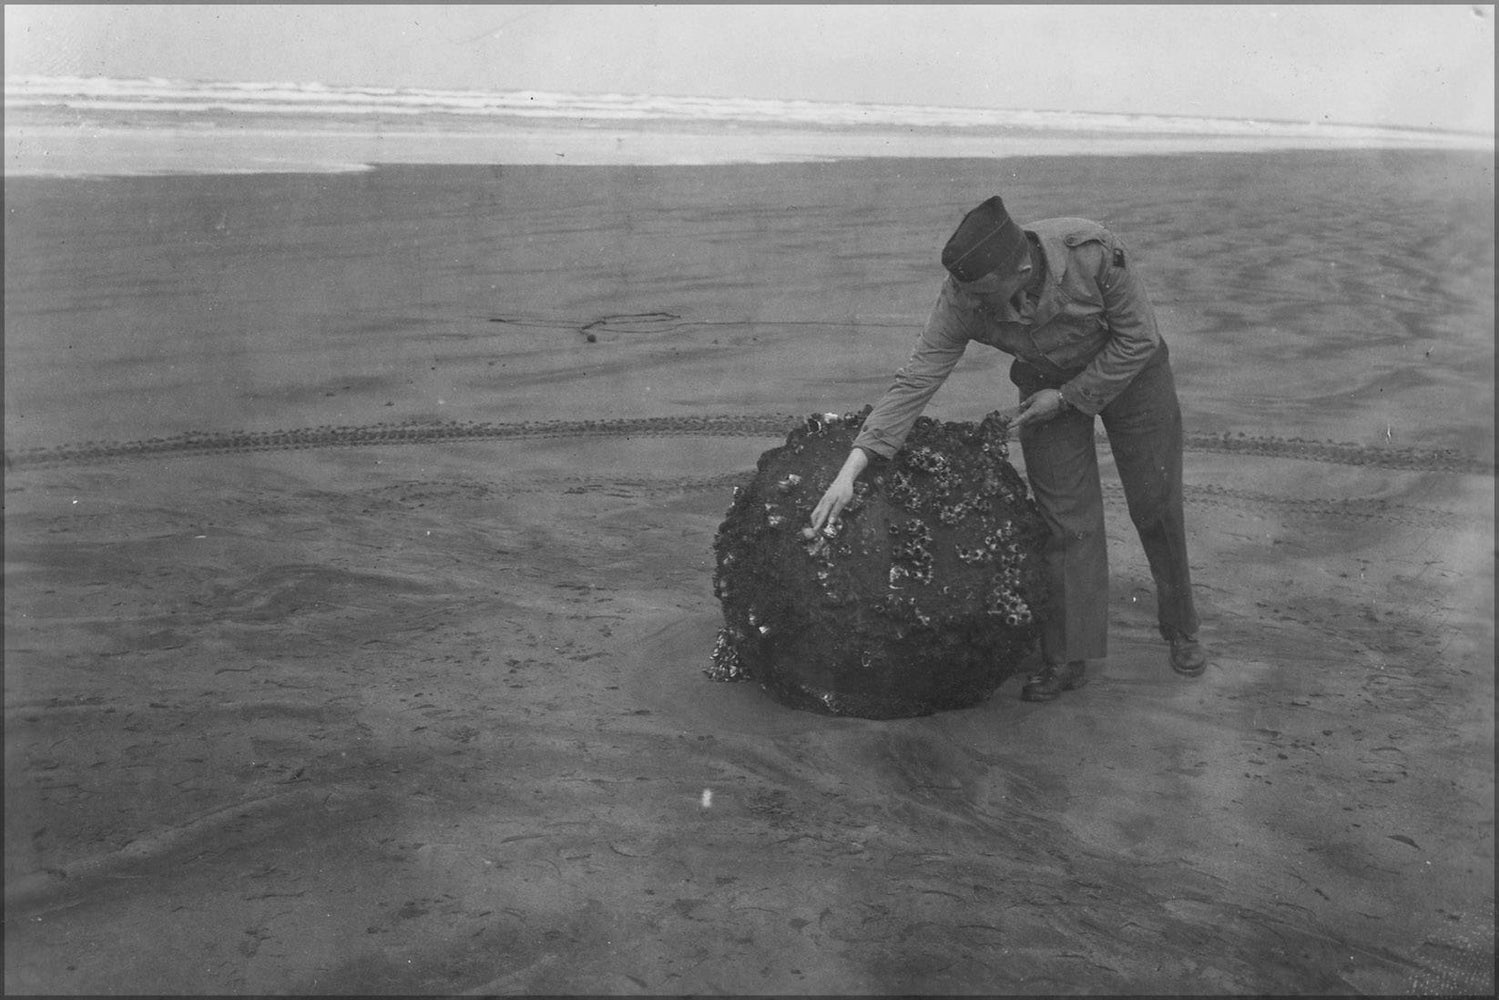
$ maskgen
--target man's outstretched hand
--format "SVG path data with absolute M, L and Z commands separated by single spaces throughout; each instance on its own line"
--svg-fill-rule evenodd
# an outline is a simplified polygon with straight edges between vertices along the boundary
M 849 502 L 854 494 L 852 481 L 846 481 L 840 476 L 828 488 L 811 514 L 808 527 L 803 530 L 803 536 L 810 539 L 826 526 L 835 522 L 843 509 Z
M 860 448 L 854 448 L 837 475 L 814 508 L 809 519 L 809 526 L 803 530 L 803 536 L 810 539 L 827 526 L 836 522 L 840 514 L 854 496 L 854 485 L 858 475 L 868 466 L 869 456 Z

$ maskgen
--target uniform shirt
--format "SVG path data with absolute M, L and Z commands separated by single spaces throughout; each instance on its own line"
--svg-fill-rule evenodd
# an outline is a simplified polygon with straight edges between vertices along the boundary
M 959 361 L 971 340 L 1007 352 L 1033 368 L 1042 379 L 1058 387 L 1069 405 L 1086 414 L 1096 414 L 1118 395 L 1159 349 L 1162 343 L 1152 306 L 1119 238 L 1099 223 L 1075 218 L 1038 220 L 1025 228 L 1039 243 L 1045 271 L 1039 296 L 1033 304 L 1020 295 L 1020 309 L 1010 302 L 992 310 L 947 278 L 911 357 L 866 420 L 853 445 L 889 459 L 899 450 L 915 421 Z

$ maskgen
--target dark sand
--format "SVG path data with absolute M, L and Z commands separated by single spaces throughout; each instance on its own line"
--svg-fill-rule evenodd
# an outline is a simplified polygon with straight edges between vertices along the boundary
M 1402 152 L 972 161 L 883 160 L 775 167 L 389 168 L 363 174 L 5 181 L 5 988 L 7 993 L 1371 993 L 1493 991 L 1494 920 L 1493 156 Z M 962 211 L 997 189 L 1022 219 L 1069 213 L 1103 219 L 1131 242 L 1170 342 L 1187 420 L 1189 528 L 1212 667 L 1195 682 L 1172 675 L 1154 631 L 1149 576 L 1115 486 L 1109 484 L 1114 650 L 1087 688 L 1050 705 L 1023 704 L 1012 681 L 981 707 L 893 723 L 828 718 L 782 709 L 756 688 L 704 679 L 717 623 L 710 546 L 733 486 L 799 415 L 872 403 L 904 358 L 941 281 L 936 252 Z M 1001 355 L 976 346 L 929 413 L 969 420 L 1013 401 Z

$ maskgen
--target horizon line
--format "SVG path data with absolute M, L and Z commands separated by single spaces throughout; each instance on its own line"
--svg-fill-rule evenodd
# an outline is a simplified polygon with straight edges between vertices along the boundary
M 509 95 L 530 93 L 576 98 L 670 99 L 708 101 L 751 101 L 767 103 L 914 109 L 1009 114 L 1071 114 L 1107 117 L 1138 117 L 1274 125 L 1378 129 L 1493 139 L 1496 132 L 1446 126 L 1397 124 L 1323 118 L 1283 118 L 1195 112 L 1133 111 L 1114 111 L 1073 108 L 1004 107 L 984 105 L 939 104 L 843 99 L 645 92 L 557 90 L 531 87 L 495 88 L 467 88 L 293 80 L 261 80 L 142 76 L 119 77 L 97 74 L 6 73 L 4 77 L 8 99 L 11 81 L 101 81 L 198 86 L 280 87 L 318 89 L 333 91 L 380 91 L 391 93 L 470 95 Z

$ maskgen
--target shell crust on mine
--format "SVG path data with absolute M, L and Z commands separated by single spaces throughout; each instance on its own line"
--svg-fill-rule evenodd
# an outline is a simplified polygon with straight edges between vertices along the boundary
M 790 432 L 784 445 L 761 455 L 755 473 L 735 489 L 733 502 L 715 538 L 714 591 L 725 617 L 707 674 L 719 680 L 755 679 L 782 703 L 818 712 L 882 718 L 916 715 L 974 704 L 991 694 L 1034 648 L 1044 596 L 1040 551 L 1047 531 L 1022 479 L 1008 460 L 1007 424 L 995 413 L 978 423 L 945 423 L 921 417 L 896 457 L 870 463 L 839 519 L 809 538 L 805 530 L 812 508 L 838 472 L 869 409 L 857 413 L 812 415 Z

